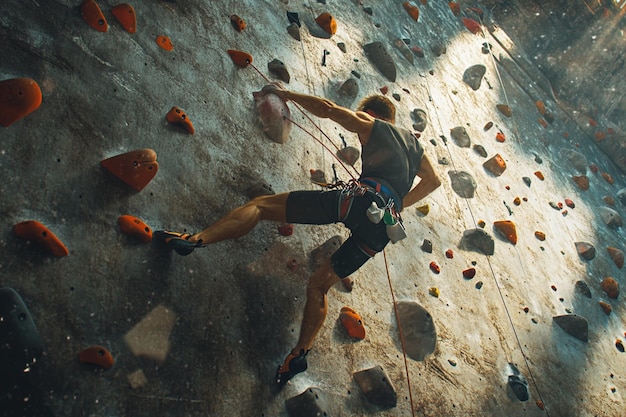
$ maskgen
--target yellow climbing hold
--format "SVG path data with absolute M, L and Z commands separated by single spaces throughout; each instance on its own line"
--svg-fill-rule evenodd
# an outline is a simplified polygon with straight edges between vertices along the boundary
M 425 216 L 429 213 L 430 209 L 429 204 L 427 204 L 417 207 L 417 210 Z
M 438 298 L 440 294 L 440 292 L 438 288 L 436 287 L 432 287 L 430 288 L 429 289 L 429 293 L 430 295 Z

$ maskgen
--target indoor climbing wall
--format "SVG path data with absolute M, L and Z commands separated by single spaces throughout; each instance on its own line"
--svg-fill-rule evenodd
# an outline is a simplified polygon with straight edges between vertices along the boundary
M 623 172 L 598 148 L 594 131 L 608 132 L 606 141 L 623 134 L 617 128 L 565 112 L 546 80 L 486 6 L 474 1 L 365 2 L 352 0 L 304 1 L 155 1 L 126 4 L 102 0 L 4 0 L 0 5 L 0 36 L 4 40 L 0 71 L 0 208 L 3 230 L 0 241 L 0 405 L 3 415 L 250 416 L 376 415 L 381 416 L 501 415 L 522 416 L 621 415 L 624 408 L 626 322 L 619 287 L 623 285 L 625 184 Z M 329 316 L 308 357 L 309 369 L 279 389 L 274 382 L 275 370 L 297 341 L 308 276 L 349 236 L 343 227 L 262 223 L 246 236 L 178 256 L 153 242 L 152 232 L 161 229 L 196 232 L 254 196 L 300 189 L 321 189 L 321 184 L 358 177 L 360 169 L 358 138 L 330 121 L 315 118 L 296 105 L 258 92 L 272 81 L 301 93 L 323 96 L 353 109 L 364 96 L 383 93 L 397 105 L 397 124 L 416 133 L 443 183 L 439 190 L 402 213 L 408 237 L 389 247 L 329 293 Z

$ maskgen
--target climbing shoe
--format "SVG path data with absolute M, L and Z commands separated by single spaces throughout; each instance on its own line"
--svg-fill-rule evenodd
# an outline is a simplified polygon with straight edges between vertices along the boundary
M 303 372 L 307 369 L 307 363 L 306 356 L 308 353 L 308 351 L 301 350 L 299 354 L 297 355 L 290 353 L 287 357 L 282 365 L 278 367 L 276 375 L 276 381 L 277 385 L 282 386 L 288 381 L 296 375 Z
M 190 254 L 196 248 L 205 246 L 200 242 L 192 242 L 188 240 L 191 236 L 191 234 L 165 231 L 161 230 L 153 232 L 153 239 L 163 243 L 167 247 L 174 250 L 180 255 L 185 256 Z

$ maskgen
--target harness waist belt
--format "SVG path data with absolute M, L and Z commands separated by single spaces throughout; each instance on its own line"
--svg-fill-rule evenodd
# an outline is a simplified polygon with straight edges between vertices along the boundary
M 397 210 L 401 210 L 402 208 L 401 200 L 397 197 L 395 193 L 391 191 L 388 187 L 370 178 L 362 178 L 358 181 L 373 188 L 377 192 L 381 192 L 385 194 L 394 200 L 395 206 Z

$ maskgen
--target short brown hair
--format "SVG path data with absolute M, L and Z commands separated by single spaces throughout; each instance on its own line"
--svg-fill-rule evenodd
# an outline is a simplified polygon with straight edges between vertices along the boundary
M 396 110 L 395 105 L 387 97 L 380 95 L 371 95 L 364 98 L 359 104 L 356 111 L 361 111 L 366 112 L 368 109 L 375 113 L 378 118 L 385 120 L 389 122 L 394 123 Z

